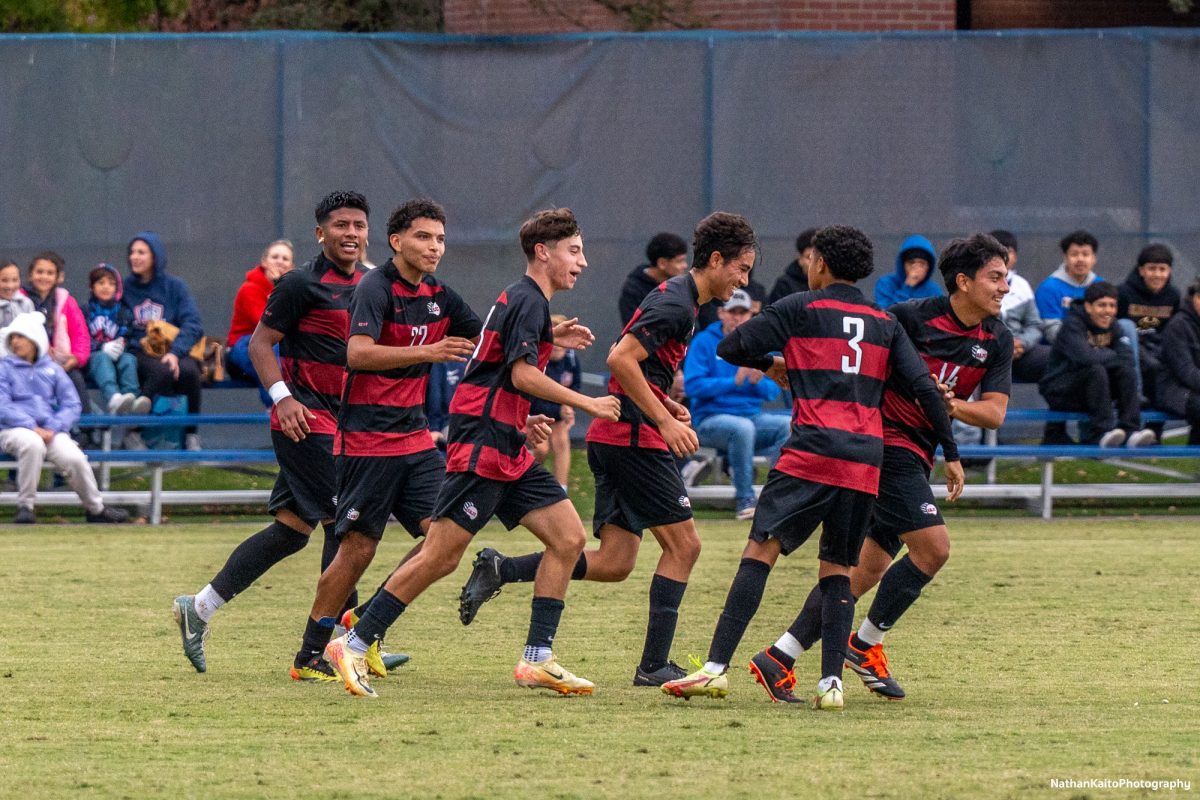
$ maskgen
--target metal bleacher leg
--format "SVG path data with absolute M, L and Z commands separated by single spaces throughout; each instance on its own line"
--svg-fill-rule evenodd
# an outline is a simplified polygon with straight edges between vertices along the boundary
M 161 524 L 162 512 L 162 492 L 163 466 L 160 462 L 152 465 L 151 484 L 150 513 L 150 524 L 155 525 Z
M 1041 487 L 1042 513 L 1041 515 L 1044 520 L 1048 520 L 1052 519 L 1052 494 L 1054 462 L 1051 458 L 1042 462 L 1042 478 Z
M 100 489 L 107 492 L 110 488 L 111 468 L 110 463 L 106 461 L 100 465 Z M 103 430 L 102 437 L 101 449 L 106 452 L 111 451 L 112 447 L 112 429 L 110 427 Z
M 995 484 L 996 480 L 996 465 L 997 461 L 994 457 L 989 462 L 986 468 L 986 484 Z M 996 446 L 998 442 L 998 431 L 995 429 L 989 429 L 985 431 L 984 438 L 986 445 L 990 447 Z

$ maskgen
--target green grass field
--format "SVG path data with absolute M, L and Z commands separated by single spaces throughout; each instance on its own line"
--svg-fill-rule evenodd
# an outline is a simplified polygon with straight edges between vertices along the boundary
M 658 548 L 648 543 L 635 575 L 623 585 L 573 584 L 556 648 L 564 664 L 598 683 L 593 698 L 560 698 L 517 688 L 510 677 L 527 625 L 529 589 L 510 586 L 466 629 L 456 619 L 456 597 L 467 567 L 420 599 L 391 631 L 389 649 L 410 651 L 414 661 L 376 685 L 378 701 L 351 698 L 337 685 L 299 685 L 286 678 L 315 584 L 319 552 L 314 546 L 281 565 L 215 617 L 206 674 L 197 676 L 183 658 L 169 609 L 173 595 L 199 589 L 258 520 L 239 523 L 113 528 L 56 525 L 0 532 L 0 687 L 4 722 L 0 737 L 0 795 L 7 797 L 526 797 L 755 797 L 960 798 L 1151 796 L 1151 792 L 1051 788 L 1051 779 L 1181 779 L 1200 786 L 1200 692 L 1196 687 L 1200 553 L 1194 520 L 953 520 L 955 551 L 948 566 L 887 641 L 893 668 L 910 694 L 901 704 L 877 700 L 848 675 L 847 710 L 839 715 L 771 705 L 743 663 L 787 626 L 816 575 L 813 543 L 779 565 L 732 670 L 730 699 L 681 701 L 629 685 L 644 633 L 646 594 Z M 704 519 L 700 525 L 705 548 L 684 603 L 674 656 L 704 655 L 744 540 L 746 525 Z M 405 533 L 393 526 L 367 579 L 372 588 L 409 545 Z M 478 539 L 511 553 L 533 548 L 532 536 L 491 526 Z M 819 656 L 809 652 L 797 664 L 804 693 L 816 682 Z

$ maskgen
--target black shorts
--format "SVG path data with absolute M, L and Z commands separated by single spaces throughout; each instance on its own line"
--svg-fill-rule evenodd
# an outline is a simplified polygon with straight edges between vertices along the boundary
M 420 521 L 430 518 L 445 474 L 445 462 L 438 450 L 433 449 L 410 455 L 374 457 L 370 456 L 338 456 L 339 483 L 336 533 L 339 538 L 352 531 L 381 540 L 389 515 L 394 515 L 413 538 L 423 536 Z
M 693 517 L 690 500 L 673 456 L 665 451 L 597 443 L 587 443 L 588 465 L 595 476 L 595 506 L 593 528 L 596 534 L 605 524 L 612 524 L 641 537 L 643 529 L 685 521 Z
M 773 537 L 781 543 L 783 555 L 788 555 L 806 542 L 818 525 L 822 526 L 818 559 L 847 567 L 855 567 L 870 518 L 875 497 L 866 493 L 797 478 L 773 469 L 759 497 L 750 538 L 761 543 Z
M 469 472 L 457 472 L 447 473 L 437 498 L 432 519 L 448 518 L 472 534 L 478 533 L 494 515 L 510 530 L 517 526 L 522 518 L 530 512 L 568 499 L 566 493 L 558 482 L 542 465 L 534 463 L 515 481 L 502 481 L 485 478 Z
M 879 492 L 868 533 L 869 537 L 894 558 L 903 546 L 900 536 L 914 531 L 945 524 L 935 501 L 929 481 L 930 468 L 921 457 L 906 447 L 885 446 L 880 478 Z
M 334 519 L 336 514 L 337 472 L 333 454 L 333 434 L 309 434 L 299 442 L 294 442 L 280 431 L 271 430 L 273 448 L 280 468 L 268 505 L 268 511 L 273 515 L 282 510 L 291 511 L 306 524 L 314 527 L 322 521 Z

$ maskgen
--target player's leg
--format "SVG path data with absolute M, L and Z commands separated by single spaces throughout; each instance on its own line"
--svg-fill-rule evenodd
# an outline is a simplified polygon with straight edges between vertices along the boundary
M 650 584 L 648 621 L 641 661 L 635 673 L 634 686 L 660 686 L 667 682 L 685 677 L 687 672 L 669 659 L 669 655 L 677 624 L 678 613 L 691 572 L 700 554 L 701 544 L 693 518 L 679 522 L 651 527 L 652 532 L 662 548 L 662 553 Z
M 572 453 L 570 434 L 573 418 L 573 413 L 569 418 L 565 412 L 574 411 L 568 406 L 564 406 L 563 418 L 555 421 L 551 426 L 550 448 L 554 458 L 554 475 L 557 481 L 566 489 L 568 480 Z

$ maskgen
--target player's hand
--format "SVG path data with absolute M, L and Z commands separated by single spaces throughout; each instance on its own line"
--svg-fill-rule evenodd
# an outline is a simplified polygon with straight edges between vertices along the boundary
M 944 471 L 946 480 L 947 496 L 947 501 L 952 502 L 956 501 L 962 494 L 965 480 L 963 468 L 960 461 L 946 461 Z
M 621 409 L 620 399 L 612 395 L 607 395 L 596 398 L 589 398 L 590 401 L 585 409 L 593 417 L 614 422 L 619 420 Z
M 671 400 L 680 403 L 686 398 L 685 383 L 685 379 L 682 370 L 677 370 L 675 374 L 671 385 L 668 394 Z
M 691 420 L 690 410 L 685 406 L 668 398 L 664 405 L 673 418 L 684 424 L 690 424 Z
M 958 401 L 955 396 L 952 388 L 948 385 L 935 380 L 936 386 L 942 397 L 947 415 L 953 420 Z
M 773 365 L 765 372 L 766 376 L 770 378 L 785 391 L 790 391 L 791 389 L 788 377 L 786 363 L 784 359 L 779 356 L 775 356 Z
M 553 332 L 554 345 L 571 349 L 582 350 L 587 348 L 595 341 L 595 337 L 589 328 L 578 323 L 578 318 L 572 318 L 561 323 L 554 327 Z
M 170 352 L 161 357 L 160 362 L 167 365 L 171 372 L 173 379 L 178 380 L 180 372 L 179 367 L 179 359 L 177 355 Z
M 458 362 L 465 362 L 474 350 L 476 345 L 470 340 L 460 337 L 447 337 L 434 344 L 426 345 L 430 358 L 427 360 L 433 363 Z
M 699 447 L 698 437 L 695 431 L 688 425 L 674 418 L 670 418 L 658 426 L 659 431 L 672 453 L 678 457 L 684 457 L 695 453 Z
M 529 415 L 526 422 L 526 431 L 527 443 L 532 447 L 536 447 L 549 440 L 551 433 L 552 418 L 546 415 L 538 414 L 533 415 Z
M 298 442 L 305 438 L 310 431 L 309 420 L 315 419 L 315 415 L 292 396 L 282 398 L 275 406 L 277 416 L 282 432 L 294 442 Z

